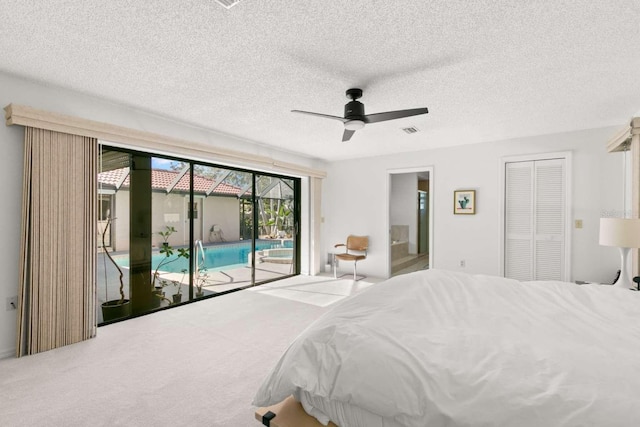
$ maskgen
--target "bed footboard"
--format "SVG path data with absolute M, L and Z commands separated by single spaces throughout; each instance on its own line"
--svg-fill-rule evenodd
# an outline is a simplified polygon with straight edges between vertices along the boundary
M 265 426 L 274 427 L 325 427 L 316 420 L 316 419 L 305 412 L 300 403 L 291 396 L 276 405 L 257 409 L 255 413 L 255 418 Z M 330 422 L 328 427 L 337 427 L 334 423 Z

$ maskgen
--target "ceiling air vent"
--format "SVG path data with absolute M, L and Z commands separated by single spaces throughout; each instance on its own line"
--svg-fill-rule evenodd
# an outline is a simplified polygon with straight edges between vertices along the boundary
M 408 134 L 413 134 L 418 132 L 419 130 L 419 129 L 413 126 L 409 127 L 403 128 L 401 129 Z
M 216 1 L 227 9 L 229 9 L 239 3 L 242 0 L 216 0 Z

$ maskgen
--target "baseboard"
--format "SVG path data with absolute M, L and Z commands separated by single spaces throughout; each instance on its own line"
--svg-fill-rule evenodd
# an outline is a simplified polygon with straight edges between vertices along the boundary
M 0 351 L 0 359 L 10 358 L 15 357 L 16 350 L 14 347 L 13 349 L 1 350 Z

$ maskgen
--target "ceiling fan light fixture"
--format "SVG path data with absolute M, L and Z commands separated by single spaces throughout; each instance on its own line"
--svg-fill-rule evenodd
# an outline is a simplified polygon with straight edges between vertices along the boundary
M 347 143 L 357 130 L 364 128 L 365 124 L 369 124 L 404 118 L 428 113 L 427 107 L 384 112 L 372 114 L 365 114 L 364 104 L 356 100 L 362 96 L 362 90 L 357 88 L 353 88 L 346 91 L 347 98 L 352 99 L 344 106 L 344 116 L 342 117 L 307 111 L 299 110 L 290 110 L 293 112 L 341 121 L 344 125 L 344 129 L 342 141 Z
M 350 120 L 344 123 L 344 125 L 345 129 L 353 131 L 359 130 L 363 128 L 365 124 L 365 122 L 361 120 Z

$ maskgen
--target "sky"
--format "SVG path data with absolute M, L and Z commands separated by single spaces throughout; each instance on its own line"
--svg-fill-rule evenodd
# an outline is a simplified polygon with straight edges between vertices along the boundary
M 170 165 L 175 161 L 166 159 L 154 157 L 152 159 L 152 168 L 155 169 L 159 169 L 170 170 Z

